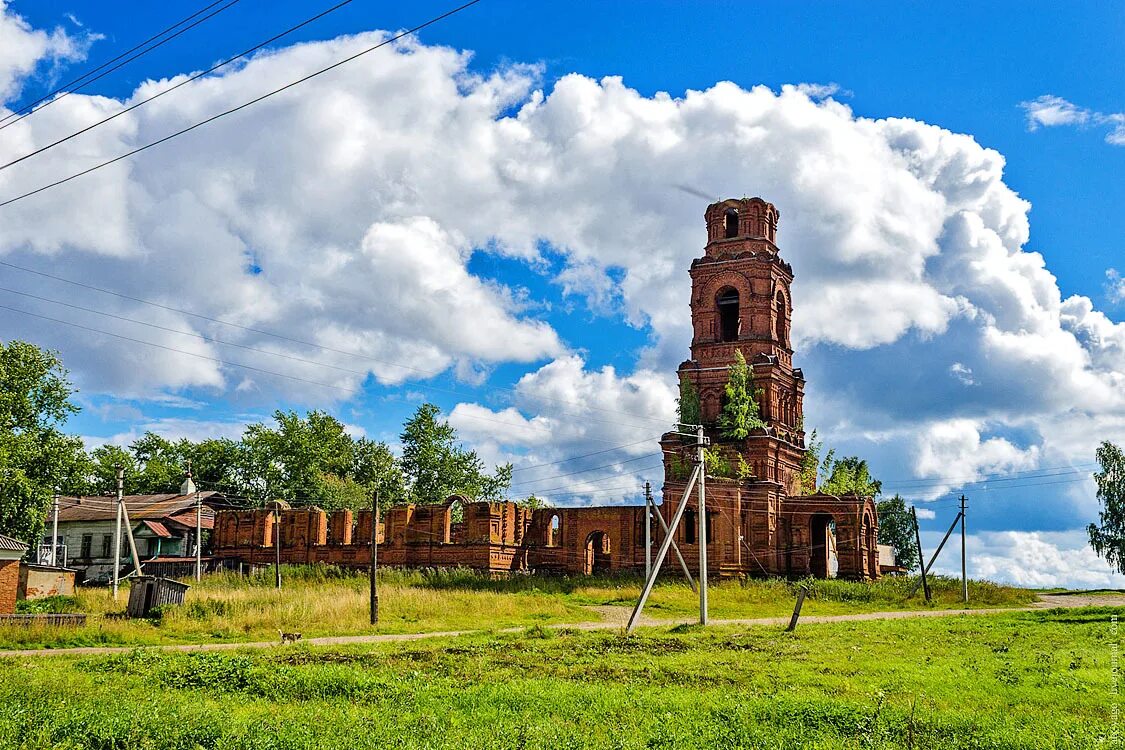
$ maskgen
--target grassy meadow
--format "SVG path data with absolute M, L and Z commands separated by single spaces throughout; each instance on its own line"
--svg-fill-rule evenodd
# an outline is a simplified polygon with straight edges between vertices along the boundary
M 0 671 L 0 748 L 221 748 L 332 749 L 377 748 L 934 748 L 1119 748 L 1120 727 L 1114 725 L 1111 658 L 1120 641 L 1110 620 L 1125 609 L 1089 608 L 902 620 L 809 624 L 787 634 L 780 627 L 663 627 L 642 629 L 636 636 L 534 627 L 513 633 L 346 647 L 280 646 L 265 650 L 177 653 L 141 649 L 104 656 L 16 657 Z
M 87 612 L 87 625 L 75 628 L 0 624 L 0 649 L 83 646 L 108 646 L 275 640 L 279 630 L 302 633 L 305 637 L 460 630 L 496 630 L 520 626 L 569 624 L 601 620 L 597 606 L 633 606 L 643 583 L 636 577 L 568 577 L 522 576 L 494 579 L 465 570 L 385 570 L 380 573 L 380 624 L 374 628 L 368 624 L 368 579 L 364 573 L 325 566 L 283 566 L 283 589 L 275 590 L 272 570 L 245 577 L 228 574 L 210 574 L 188 591 L 184 606 L 167 608 L 149 620 L 126 620 L 114 616 L 124 611 L 129 592 L 124 588 L 115 603 L 107 588 L 81 588 L 76 598 L 49 603 L 54 610 Z M 802 614 L 840 614 L 892 610 L 962 607 L 959 580 L 939 579 L 934 582 L 934 603 L 927 605 L 920 593 L 907 600 L 911 579 L 885 578 L 877 582 L 756 580 L 712 582 L 709 591 L 712 617 L 718 619 L 782 616 L 791 613 L 798 584 L 811 587 Z M 667 619 L 691 618 L 698 613 L 697 598 L 682 580 L 670 577 L 653 590 L 645 615 Z M 975 581 L 969 587 L 973 607 L 1023 607 L 1035 600 L 1034 591 Z

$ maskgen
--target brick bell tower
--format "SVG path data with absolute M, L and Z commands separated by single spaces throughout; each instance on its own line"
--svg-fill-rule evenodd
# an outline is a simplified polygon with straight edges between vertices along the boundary
M 722 444 L 724 453 L 740 453 L 752 469 L 756 480 L 779 483 L 783 494 L 797 495 L 799 471 L 805 445 L 802 416 L 804 385 L 802 370 L 793 368 L 790 329 L 792 317 L 791 285 L 794 271 L 781 257 L 775 243 L 779 214 L 775 206 L 758 198 L 728 199 L 706 207 L 707 242 L 703 256 L 693 261 L 690 270 L 692 285 L 690 305 L 693 325 L 691 357 L 678 368 L 679 378 L 693 383 L 699 392 L 703 423 L 713 442 Z M 743 441 L 733 442 L 720 437 L 716 425 L 723 404 L 724 388 L 736 351 L 741 351 L 753 374 L 753 387 L 757 390 L 761 416 L 768 426 Z

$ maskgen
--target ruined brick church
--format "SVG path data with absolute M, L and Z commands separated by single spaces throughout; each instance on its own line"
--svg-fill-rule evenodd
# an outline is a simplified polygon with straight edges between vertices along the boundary
M 700 528 L 706 533 L 708 571 L 711 576 L 806 576 L 870 579 L 879 576 L 876 508 L 872 498 L 807 493 L 799 477 L 806 446 L 802 415 L 804 376 L 794 365 L 790 337 L 793 271 L 775 245 L 779 214 L 775 206 L 759 198 L 724 200 L 706 208 L 707 241 L 703 255 L 692 262 L 690 307 L 693 325 L 691 356 L 677 371 L 698 393 L 704 431 L 715 451 L 732 465 L 748 467 L 749 478 L 706 477 L 706 518 L 699 524 L 697 494 L 693 492 L 676 535 L 677 546 L 691 571 L 697 574 Z M 327 513 L 315 508 L 285 509 L 277 522 L 269 509 L 219 512 L 215 524 L 213 555 L 254 565 L 272 563 L 279 541 L 282 562 L 365 565 L 370 555 L 371 522 L 375 520 L 381 565 L 418 567 L 468 567 L 493 573 L 531 571 L 577 574 L 645 570 L 646 508 L 635 506 L 527 509 L 510 502 L 486 503 L 455 495 L 442 505 L 399 505 L 373 520 L 369 511 Z M 739 351 L 750 365 L 764 425 L 739 442 L 724 439 L 717 427 L 730 367 Z M 684 498 L 685 475 L 696 450 L 673 430 L 660 439 L 664 455 L 663 502 L 655 508 L 667 524 Z M 654 548 L 664 539 L 659 523 L 648 524 Z M 669 555 L 662 572 L 674 574 L 680 563 Z M 454 507 L 461 505 L 463 521 L 455 522 Z

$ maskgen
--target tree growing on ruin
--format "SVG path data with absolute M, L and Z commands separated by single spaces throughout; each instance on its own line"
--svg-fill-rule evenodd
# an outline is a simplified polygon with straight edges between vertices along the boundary
M 1125 452 L 1113 443 L 1106 441 L 1096 450 L 1096 457 L 1101 469 L 1093 474 L 1097 487 L 1097 498 L 1101 506 L 1098 524 L 1091 523 L 1087 528 L 1091 546 L 1097 554 L 1103 557 L 1119 572 L 1125 573 Z
M 820 456 L 823 449 L 823 443 L 819 438 L 815 428 L 809 437 L 806 449 L 802 457 L 799 476 L 800 484 L 799 495 L 811 494 L 817 490 L 818 469 L 820 464 Z
M 698 425 L 702 423 L 701 405 L 698 390 L 688 377 L 683 377 L 680 382 L 679 397 L 677 401 L 678 419 L 678 425 Z
M 832 495 L 857 495 L 863 497 L 874 497 L 881 494 L 881 481 L 872 478 L 866 461 L 856 456 L 851 456 L 836 460 L 834 456 L 834 451 L 830 450 L 826 456 L 821 468 L 821 474 L 827 478 L 818 488 L 820 492 Z
M 722 437 L 733 440 L 745 440 L 754 429 L 764 428 L 766 424 L 760 417 L 760 410 L 757 398 L 761 392 L 754 390 L 750 370 L 741 351 L 735 350 L 735 361 L 729 368 L 728 382 L 725 387 L 725 400 L 718 424 Z

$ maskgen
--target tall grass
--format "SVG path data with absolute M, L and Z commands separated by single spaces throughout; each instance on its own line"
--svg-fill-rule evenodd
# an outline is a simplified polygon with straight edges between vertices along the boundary
M 601 612 L 589 608 L 596 606 L 632 607 L 639 595 L 642 581 L 635 575 L 585 577 L 525 575 L 495 578 L 465 569 L 380 570 L 380 624 L 374 629 L 368 623 L 368 580 L 365 572 L 322 565 L 282 566 L 283 589 L 277 591 L 270 568 L 244 577 L 229 572 L 206 575 L 201 582 L 192 582 L 183 605 L 163 608 L 149 620 L 121 620 L 129 590 L 125 586 L 116 602 L 106 588 L 79 588 L 73 609 L 88 613 L 86 626 L 60 629 L 41 625 L 0 625 L 0 648 L 14 648 L 274 640 L 279 630 L 315 636 L 481 629 L 571 623 L 601 619 Z M 790 612 L 799 586 L 809 590 L 806 614 L 834 614 L 933 607 L 961 607 L 959 580 L 933 578 L 934 604 L 925 604 L 921 594 L 906 599 L 911 580 L 886 578 L 872 583 L 825 580 L 788 581 L 781 579 L 715 581 L 710 586 L 711 613 L 715 618 L 750 618 L 779 616 Z M 698 611 L 697 597 L 681 580 L 670 576 L 655 587 L 646 611 L 651 617 L 690 618 Z M 1033 600 L 1035 592 L 976 581 L 970 583 L 970 597 L 974 606 L 1023 606 Z

